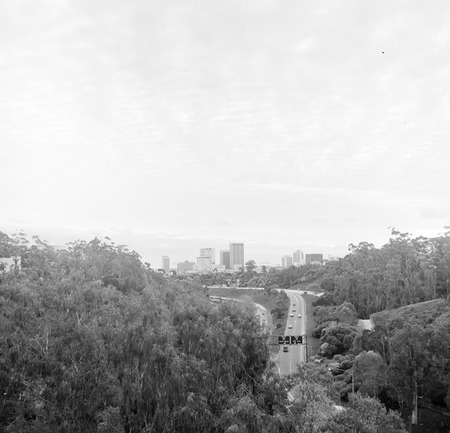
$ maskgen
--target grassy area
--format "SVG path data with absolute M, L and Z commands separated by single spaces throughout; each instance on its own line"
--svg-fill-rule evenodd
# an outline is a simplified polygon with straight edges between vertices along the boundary
M 318 278 L 308 282 L 303 282 L 295 285 L 291 287 L 289 287 L 289 290 L 308 291 L 319 292 L 323 292 L 322 288 L 321 290 L 320 288 L 320 284 L 324 277 L 320 277 Z
M 390 310 L 385 310 L 372 314 L 371 318 L 375 326 L 381 325 L 390 329 L 395 327 L 398 319 L 424 326 L 430 324 L 443 315 L 449 314 L 450 309 L 450 305 L 446 299 L 437 299 L 414 304 L 413 304 Z

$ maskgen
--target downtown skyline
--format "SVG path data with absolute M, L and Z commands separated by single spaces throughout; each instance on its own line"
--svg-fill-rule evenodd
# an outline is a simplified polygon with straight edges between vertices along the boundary
M 322 253 L 305 253 L 298 249 L 290 255 L 288 254 L 281 257 L 279 262 L 273 262 L 266 260 L 262 260 L 256 261 L 251 258 L 246 258 L 244 253 L 245 247 L 244 243 L 238 243 L 234 242 L 229 244 L 228 250 L 219 250 L 219 260 L 217 260 L 216 253 L 216 249 L 211 247 L 204 248 L 200 248 L 200 253 L 196 256 L 196 260 L 191 257 L 186 258 L 185 260 L 176 262 L 170 261 L 170 269 L 176 269 L 177 265 L 191 263 L 194 265 L 194 271 L 202 271 L 215 268 L 227 270 L 240 268 L 245 266 L 246 262 L 253 260 L 258 265 L 265 265 L 277 267 L 287 268 L 291 266 L 301 266 L 307 264 L 314 263 L 318 264 L 323 262 L 323 260 L 331 260 L 337 258 L 330 255 L 324 257 Z M 167 272 L 167 261 L 170 257 L 163 254 L 161 268 Z M 234 260 L 231 256 L 235 255 Z

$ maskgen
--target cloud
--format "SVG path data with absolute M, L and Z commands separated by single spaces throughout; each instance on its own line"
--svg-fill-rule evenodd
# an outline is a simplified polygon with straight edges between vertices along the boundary
M 15 219 L 42 226 L 131 228 L 130 239 L 137 233 L 170 239 L 208 239 L 220 241 L 242 236 L 251 241 L 336 244 L 384 236 L 386 226 L 394 224 L 422 228 L 424 221 L 440 222 L 431 214 L 446 216 L 448 209 L 439 204 L 447 200 L 450 122 L 448 101 L 450 65 L 444 49 L 450 41 L 447 25 L 450 11 L 442 1 L 436 1 L 438 15 L 420 2 L 380 3 L 320 3 L 260 1 L 195 4 L 110 1 L 108 7 L 96 2 L 43 1 L 39 5 L 21 0 L 0 5 L 1 66 L 0 71 L 0 139 L 3 164 L 0 177 L 3 186 L 0 224 Z
M 447 214 L 442 210 L 430 207 L 424 207 L 420 209 L 420 215 L 422 218 L 429 219 L 442 219 L 447 217 L 448 219 L 448 214 Z

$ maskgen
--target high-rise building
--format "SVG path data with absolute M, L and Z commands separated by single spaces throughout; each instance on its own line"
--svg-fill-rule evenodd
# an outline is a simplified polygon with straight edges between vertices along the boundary
M 170 260 L 169 256 L 162 256 L 162 269 L 167 273 L 171 272 L 170 271 Z
M 194 266 L 195 264 L 194 262 L 190 262 L 186 260 L 186 261 L 178 263 L 177 266 L 177 273 L 180 274 L 185 274 L 188 272 L 193 271 Z
M 213 269 L 214 265 L 212 264 L 212 260 L 210 256 L 199 256 L 201 257 L 197 257 L 197 270 L 200 271 L 205 271 Z
M 305 260 L 304 253 L 300 250 L 296 250 L 298 251 L 293 252 L 293 265 L 296 266 L 301 266 L 305 264 Z
M 305 261 L 307 265 L 322 265 L 323 263 L 323 254 L 306 254 L 305 257 Z
M 244 266 L 244 244 L 242 243 L 230 243 L 230 249 L 229 247 L 230 255 L 230 268 L 234 270 L 237 266 L 238 267 Z
M 293 262 L 292 260 L 292 256 L 286 255 L 282 257 L 282 268 L 285 269 L 286 269 L 292 266 Z
M 197 257 L 197 270 L 200 271 L 205 271 L 213 269 L 215 265 L 215 249 L 213 248 L 201 248 L 199 257 Z
M 213 248 L 201 248 L 200 251 L 200 257 L 210 257 L 211 259 L 211 264 L 215 265 L 215 249 Z
M 220 253 L 220 265 L 226 266 L 225 267 L 225 269 L 230 269 L 230 251 L 226 250 L 221 250 Z

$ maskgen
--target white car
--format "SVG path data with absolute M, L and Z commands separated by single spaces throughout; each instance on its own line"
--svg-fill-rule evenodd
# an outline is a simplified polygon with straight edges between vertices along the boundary
M 292 313 L 291 312 L 290 317 L 294 317 L 294 314 Z
M 289 324 L 288 327 L 288 329 L 292 329 L 293 325 L 292 327 L 292 324 Z
M 298 314 L 298 318 L 301 318 L 301 314 Z

